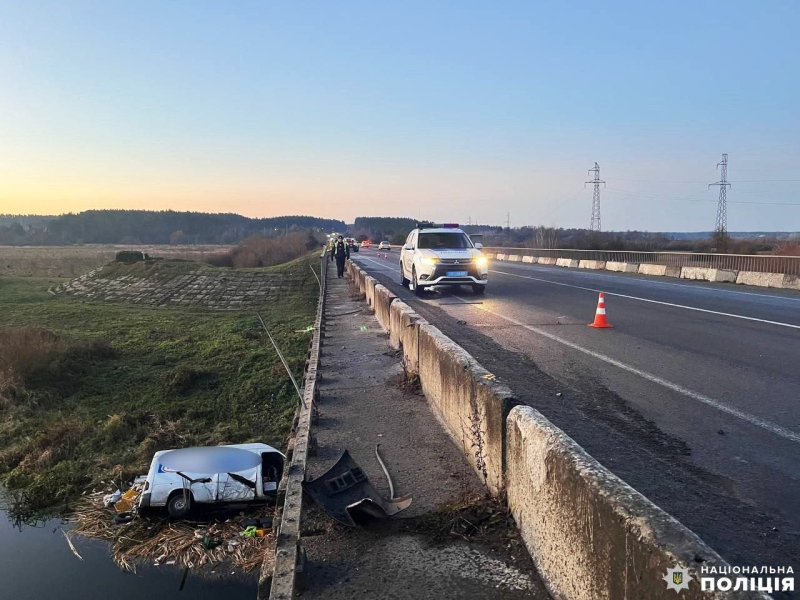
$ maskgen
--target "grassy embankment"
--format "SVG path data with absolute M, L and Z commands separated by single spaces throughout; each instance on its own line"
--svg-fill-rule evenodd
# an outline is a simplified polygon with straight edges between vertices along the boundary
M 125 480 L 146 470 L 155 450 L 184 446 L 260 441 L 281 447 L 289 430 L 297 397 L 254 312 L 213 311 L 201 308 L 140 307 L 122 302 L 88 302 L 47 293 L 48 287 L 61 280 L 0 276 L 0 482 L 23 499 L 17 508 L 32 515 L 46 509 L 64 510 L 84 491 L 112 478 Z M 297 333 L 312 323 L 319 289 L 308 264 L 319 265 L 316 255 L 267 269 L 282 272 L 293 284 L 282 292 L 280 302 L 262 306 L 261 313 L 298 378 L 301 374 L 309 342 L 308 333 Z M 197 269 L 198 263 L 182 263 L 188 268 Z

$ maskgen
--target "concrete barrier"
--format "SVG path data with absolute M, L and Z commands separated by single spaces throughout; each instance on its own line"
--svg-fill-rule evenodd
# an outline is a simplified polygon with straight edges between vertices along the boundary
M 374 310 L 374 302 L 375 288 L 378 283 L 376 279 L 368 275 L 365 275 L 364 280 L 364 289 L 366 300 L 369 306 Z
M 505 418 L 516 402 L 510 389 L 501 384 L 470 355 L 436 328 L 428 324 L 422 324 L 418 326 L 419 338 L 419 373 L 421 386 L 434 412 L 454 442 L 462 449 L 468 460 L 485 484 L 494 495 L 500 495 L 503 491 L 505 452 Z
M 673 266 L 641 263 L 639 266 L 638 274 L 661 276 L 676 277 L 680 277 L 681 271 L 681 267 Z
M 402 350 L 405 370 L 408 375 L 419 375 L 419 326 L 429 323 L 417 313 L 407 304 L 398 299 L 390 305 L 391 328 L 390 333 L 390 343 L 393 348 Z
M 554 257 L 538 257 L 538 261 L 537 259 L 538 264 L 543 265 L 556 265 L 558 259 Z
M 498 253 L 496 256 L 496 259 L 501 261 L 506 260 L 506 254 L 502 253 Z
M 525 263 L 535 263 L 537 262 L 537 258 L 533 256 L 523 256 L 522 258 L 522 262 Z
M 495 259 L 496 257 L 496 253 L 484 252 L 483 253 L 487 259 Z
M 767 287 L 774 287 L 778 288 L 782 287 L 784 280 L 784 274 L 746 271 L 740 271 L 736 279 L 737 284 L 749 285 Z
M 570 438 L 531 407 L 519 406 L 510 411 L 507 421 L 506 493 L 514 518 L 540 574 L 554 597 L 567 600 L 624 599 L 670 600 L 676 598 L 675 591 L 668 589 L 664 579 L 668 568 L 688 568 L 692 578 L 688 589 L 680 593 L 681 599 L 718 598 L 770 598 L 758 592 L 702 592 L 699 581 L 698 565 L 723 567 L 727 564 L 696 535 L 602 466 Z
M 391 305 L 397 297 L 381 284 L 377 284 L 374 289 L 374 302 L 373 306 L 377 320 L 386 331 L 390 332 L 391 323 L 390 310 Z
M 520 255 L 512 254 L 507 256 L 507 260 L 511 262 L 521 262 L 522 260 L 522 256 Z
M 578 268 L 580 260 L 575 259 L 559 258 L 555 261 L 557 266 L 573 268 Z
M 640 265 L 636 263 L 631 263 L 608 261 L 605 265 L 605 269 L 609 271 L 628 273 L 638 273 Z
M 606 262 L 597 260 L 581 260 L 579 263 L 579 268 L 587 269 L 600 270 L 605 269 Z
M 785 289 L 789 289 L 800 290 L 800 276 L 796 275 L 786 274 L 783 279 L 781 287 Z
M 737 279 L 738 271 L 721 269 L 694 267 L 682 267 L 680 277 L 684 279 L 697 280 L 703 280 L 713 282 L 720 282 L 735 283 Z

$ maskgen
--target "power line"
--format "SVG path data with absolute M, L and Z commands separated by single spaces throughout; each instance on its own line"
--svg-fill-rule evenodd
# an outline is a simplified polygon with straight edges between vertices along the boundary
M 716 167 L 720 168 L 721 176 L 719 181 L 708 185 L 710 186 L 719 186 L 719 197 L 714 235 L 714 240 L 717 251 L 724 253 L 727 249 L 728 236 L 727 235 L 727 190 L 731 185 L 727 180 L 728 153 L 723 153 L 721 162 Z
M 660 196 L 642 193 L 629 190 L 623 190 L 616 188 L 606 188 L 606 193 L 617 194 L 630 197 L 658 200 L 666 200 L 676 202 L 718 202 L 718 199 L 711 199 L 695 198 L 690 196 L 682 197 L 674 197 Z M 727 204 L 742 204 L 765 205 L 790 206 L 800 206 L 800 203 L 786 202 L 769 202 L 747 201 L 741 201 L 727 200 Z
M 605 182 L 600 179 L 600 170 L 599 165 L 596 161 L 594 164 L 594 168 L 587 170 L 589 174 L 594 173 L 594 178 L 584 183 L 592 183 L 594 186 L 593 195 L 592 210 L 590 226 L 590 231 L 595 232 L 601 232 L 600 195 L 600 183 L 605 184 Z

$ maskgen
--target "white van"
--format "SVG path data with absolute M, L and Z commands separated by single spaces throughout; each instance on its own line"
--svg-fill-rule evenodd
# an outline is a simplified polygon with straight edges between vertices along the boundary
M 201 504 L 228 503 L 267 501 L 276 496 L 277 488 L 283 473 L 285 457 L 282 453 L 270 446 L 260 443 L 224 446 L 248 451 L 261 456 L 261 464 L 254 468 L 239 472 L 210 474 L 183 472 L 167 469 L 161 463 L 159 458 L 170 450 L 155 452 L 139 502 L 139 507 L 145 509 L 166 506 L 171 517 L 180 517 L 185 515 L 193 503 Z M 184 487 L 188 493 L 184 495 Z

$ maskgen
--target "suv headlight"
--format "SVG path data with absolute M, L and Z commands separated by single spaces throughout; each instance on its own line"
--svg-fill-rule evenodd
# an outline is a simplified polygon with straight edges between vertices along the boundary
M 423 265 L 430 266 L 434 266 L 439 262 L 439 258 L 423 257 L 421 261 Z
M 488 259 L 484 256 L 479 256 L 475 258 L 474 257 L 473 262 L 474 264 L 480 267 L 485 267 L 488 263 Z

